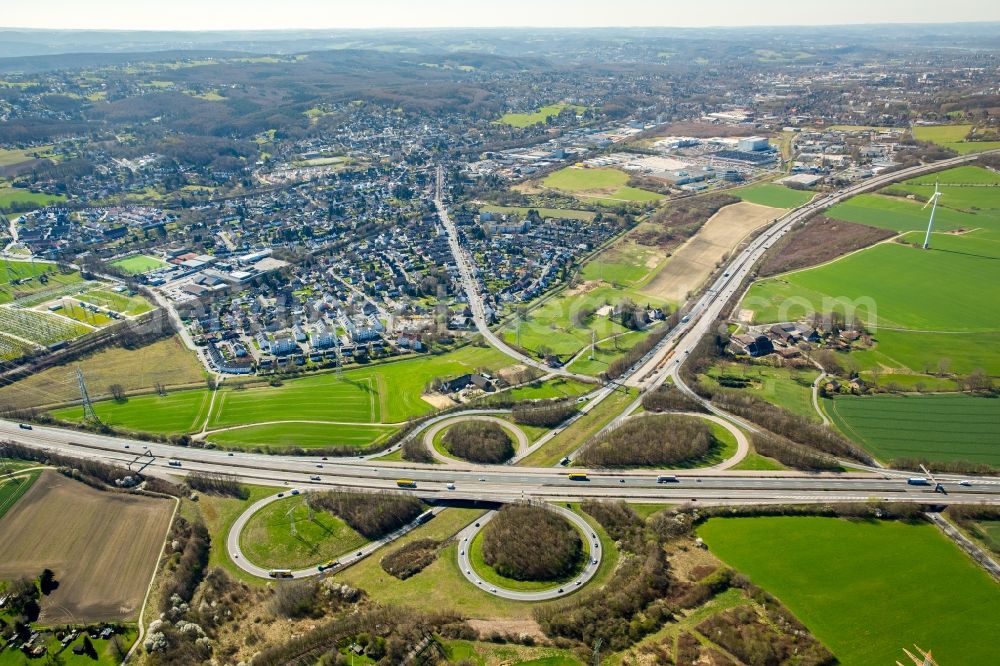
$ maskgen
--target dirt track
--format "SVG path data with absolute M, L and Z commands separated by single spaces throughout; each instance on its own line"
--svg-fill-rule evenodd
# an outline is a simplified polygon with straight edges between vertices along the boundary
M 746 202 L 741 202 L 724 207 L 709 219 L 698 233 L 676 251 L 663 268 L 642 291 L 647 294 L 673 302 L 683 301 L 688 292 L 697 290 L 711 274 L 717 262 L 733 250 L 748 233 L 763 226 L 783 214 L 783 210 Z
M 109 620 L 135 620 L 166 534 L 172 506 L 167 500 L 100 491 L 47 470 L 0 522 L 0 579 L 39 575 L 44 568 L 52 569 L 60 586 L 47 597 L 42 597 L 40 621 L 45 624 L 81 623 Z

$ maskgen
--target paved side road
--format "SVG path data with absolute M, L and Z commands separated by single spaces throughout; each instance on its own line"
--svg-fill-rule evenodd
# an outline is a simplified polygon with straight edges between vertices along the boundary
M 464 577 L 473 584 L 494 595 L 502 598 L 519 601 L 543 601 L 565 596 L 583 587 L 598 571 L 603 555 L 599 539 L 591 526 L 578 514 L 557 505 L 547 505 L 549 509 L 555 511 L 573 524 L 580 530 L 587 545 L 586 563 L 582 572 L 574 579 L 547 589 L 527 592 L 498 587 L 480 578 L 473 569 L 469 557 L 469 549 L 476 534 L 484 528 L 489 521 L 495 517 L 496 511 L 489 512 L 462 530 L 458 535 L 458 565 Z
M 255 513 L 271 503 L 292 496 L 289 490 L 259 500 L 246 509 L 235 521 L 227 536 L 227 549 L 231 560 L 246 573 L 262 578 L 270 578 L 269 573 L 270 569 L 259 566 L 249 561 L 241 549 L 241 535 L 246 525 Z M 319 564 L 292 571 L 291 578 L 298 579 L 340 571 L 364 559 L 383 546 L 392 542 L 424 523 L 416 520 L 376 541 L 370 543 L 355 551 L 345 553 L 336 558 L 337 565 L 321 572 L 318 568 Z M 431 510 L 436 515 L 444 508 L 437 507 Z
M 969 539 L 937 512 L 928 512 L 924 514 L 950 538 L 1000 583 L 1000 565 L 976 544 Z

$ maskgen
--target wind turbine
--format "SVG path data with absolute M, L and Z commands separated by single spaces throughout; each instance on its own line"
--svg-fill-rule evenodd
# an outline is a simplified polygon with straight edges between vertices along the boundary
M 923 246 L 923 249 L 929 249 L 930 236 L 931 236 L 936 207 L 941 194 L 939 190 L 937 181 L 936 180 L 934 194 L 930 197 L 922 210 L 927 208 L 928 204 L 932 206 L 929 222 Z

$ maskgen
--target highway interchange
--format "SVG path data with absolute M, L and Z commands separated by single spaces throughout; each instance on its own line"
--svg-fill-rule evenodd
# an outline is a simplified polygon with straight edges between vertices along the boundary
M 194 471 L 230 474 L 242 482 L 302 489 L 349 488 L 368 490 L 398 490 L 396 479 L 413 479 L 418 487 L 409 491 L 431 502 L 463 501 L 498 503 L 528 500 L 558 502 L 598 499 L 711 505 L 740 504 L 861 502 L 873 499 L 943 505 L 955 501 L 1000 504 L 1000 478 L 978 478 L 971 482 L 952 474 L 935 477 L 945 492 L 935 492 L 934 486 L 908 485 L 906 472 L 871 468 L 845 474 L 790 472 L 736 472 L 708 469 L 669 472 L 678 480 L 659 483 L 660 470 L 609 471 L 573 469 L 587 475 L 587 481 L 572 481 L 563 469 L 465 464 L 433 465 L 380 461 L 368 456 L 345 458 L 289 457 L 168 445 L 45 426 L 22 429 L 16 422 L 0 421 L 0 439 L 87 459 L 95 459 L 159 476 L 182 475 Z M 972 154 L 879 176 L 820 198 L 786 214 L 752 240 L 720 272 L 711 285 L 687 311 L 684 320 L 628 372 L 620 383 L 639 390 L 640 395 L 607 425 L 613 428 L 639 407 L 642 394 L 669 380 L 690 393 L 678 371 L 688 353 L 708 332 L 771 244 L 800 221 L 845 199 L 899 180 L 965 163 L 977 157 Z M 479 331 L 489 343 L 520 362 L 543 370 L 547 375 L 558 374 L 593 383 L 594 379 L 545 365 L 514 350 L 489 329 L 478 284 L 442 198 L 437 203 Z M 227 545 L 238 564 L 257 576 L 267 572 L 239 557 L 239 529 L 231 531 Z M 607 398 L 618 386 L 595 387 L 575 420 Z M 752 431 L 754 427 L 706 403 L 706 407 L 718 417 Z M 428 420 L 413 436 L 459 416 L 453 413 Z M 520 452 L 516 460 L 555 437 L 555 430 Z M 382 542 L 366 546 L 358 560 Z M 481 409 L 468 414 L 490 413 Z M 262 506 L 277 497 L 258 502 Z

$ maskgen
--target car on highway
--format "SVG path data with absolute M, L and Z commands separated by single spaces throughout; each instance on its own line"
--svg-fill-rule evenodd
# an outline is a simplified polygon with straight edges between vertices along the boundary
M 233 457 L 234 455 L 234 453 L 230 452 L 227 454 L 229 457 Z
M 176 459 L 171 459 L 167 462 L 169 466 L 178 467 L 182 466 L 180 461 Z
M 447 482 L 446 488 L 449 490 L 455 490 L 456 487 L 455 484 L 456 483 L 450 482 L 448 484 Z
M 32 430 L 33 426 L 29 424 L 25 423 L 19 423 L 19 428 L 25 430 Z
M 968 487 L 972 485 L 972 481 L 968 480 L 960 480 L 959 485 Z
M 314 475 L 309 478 L 313 481 L 320 481 L 321 479 L 321 477 L 317 475 Z
M 290 492 L 292 496 L 299 495 L 301 491 L 297 489 L 292 489 Z
M 284 497 L 285 494 L 282 492 L 277 494 L 277 497 L 280 498 Z

